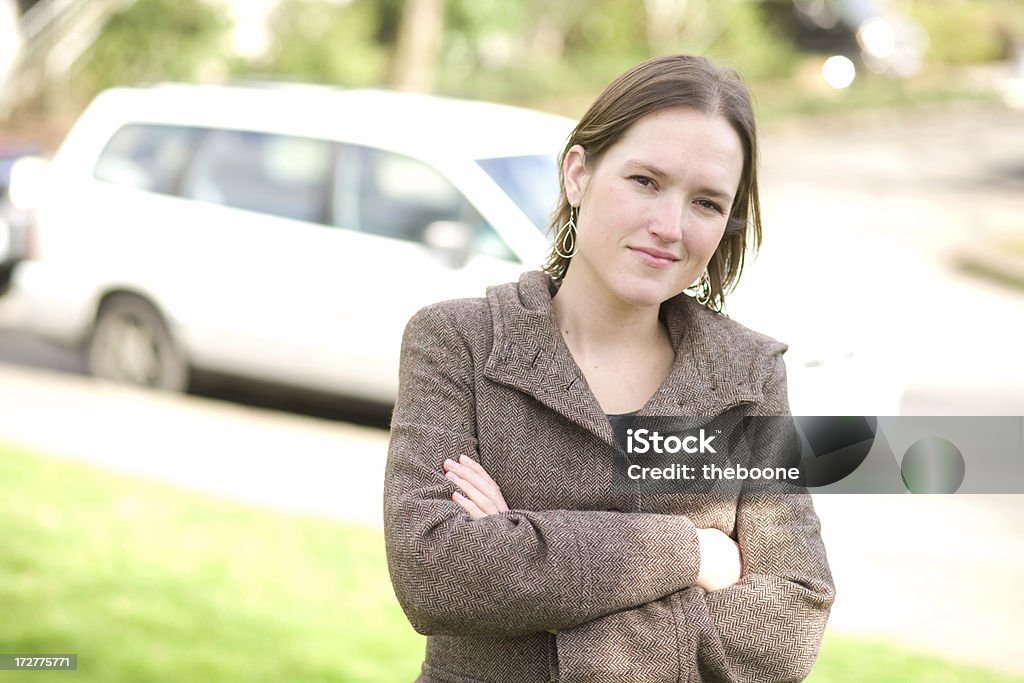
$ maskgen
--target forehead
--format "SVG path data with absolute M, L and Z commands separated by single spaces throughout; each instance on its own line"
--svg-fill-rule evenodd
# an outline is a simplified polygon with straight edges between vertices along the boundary
M 668 167 L 692 164 L 701 160 L 724 171 L 731 170 L 738 165 L 741 171 L 744 160 L 744 149 L 739 136 L 728 121 L 720 116 L 710 116 L 696 109 L 685 107 L 673 107 L 655 112 L 643 117 L 629 127 L 621 139 L 606 152 L 605 157 L 620 160 L 640 156 L 642 160 Z

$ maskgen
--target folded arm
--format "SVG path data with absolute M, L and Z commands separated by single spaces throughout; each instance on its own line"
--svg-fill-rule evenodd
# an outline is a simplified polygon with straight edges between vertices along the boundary
M 411 320 L 404 337 L 399 396 L 392 420 L 392 434 L 385 476 L 385 539 L 392 582 L 399 600 L 415 629 L 424 634 L 519 633 L 564 629 L 618 610 L 648 603 L 692 585 L 697 580 L 699 565 L 698 532 L 684 516 L 565 510 L 530 511 L 509 510 L 474 521 L 451 497 L 455 487 L 444 475 L 443 461 L 476 454 L 472 359 L 460 335 L 439 308 L 427 308 Z
M 805 496 L 788 495 L 745 500 L 738 516 L 738 535 L 744 562 L 744 574 L 735 585 L 711 593 L 695 586 L 637 608 L 620 611 L 564 631 L 557 635 L 561 678 L 569 683 L 580 681 L 680 680 L 703 680 L 744 682 L 797 681 L 806 677 L 815 661 L 834 593 L 810 500 Z M 594 659 L 593 652 L 618 652 L 616 659 Z M 650 653 L 661 651 L 666 656 L 653 658 Z M 633 678 L 639 670 L 644 672 L 644 679 Z M 696 679 L 686 678 L 696 672 Z
M 746 488 L 737 504 L 736 533 L 743 561 L 743 577 L 734 585 L 711 593 L 695 586 L 634 609 L 624 610 L 559 633 L 558 644 L 562 678 L 566 681 L 636 681 L 634 671 L 644 671 L 645 680 L 675 681 L 695 673 L 698 680 L 757 682 L 801 680 L 807 676 L 816 658 L 835 591 L 820 534 L 820 526 L 809 495 L 803 492 L 783 493 L 755 485 Z M 780 355 L 765 382 L 764 401 L 751 411 L 758 415 L 783 415 L 788 413 L 784 365 Z M 788 454 L 793 433 L 787 429 L 763 428 L 752 434 L 753 452 L 768 460 Z M 618 670 L 610 671 L 604 658 L 597 670 L 591 652 L 618 651 Z M 676 657 L 651 658 L 651 639 L 663 644 L 669 642 Z
M 447 459 L 444 463 L 445 476 L 459 489 L 453 493 L 452 500 L 465 510 L 473 520 L 481 520 L 490 515 L 510 511 L 499 487 L 482 466 L 469 456 L 462 455 L 458 460 Z M 695 585 L 709 592 L 730 586 L 740 579 L 741 559 L 738 544 L 718 529 L 697 528 L 699 567 Z

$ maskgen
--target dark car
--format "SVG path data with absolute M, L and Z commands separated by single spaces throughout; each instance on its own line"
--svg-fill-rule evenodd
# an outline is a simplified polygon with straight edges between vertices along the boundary
M 856 65 L 856 70 L 898 77 L 912 76 L 921 68 L 927 39 L 923 29 L 904 12 L 897 3 L 887 0 L 775 0 L 762 5 L 766 18 L 784 31 L 801 51 L 844 57 Z

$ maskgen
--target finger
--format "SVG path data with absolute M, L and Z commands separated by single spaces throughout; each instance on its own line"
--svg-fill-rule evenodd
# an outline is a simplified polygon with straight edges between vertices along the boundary
M 454 473 L 463 480 L 469 482 L 479 491 L 493 500 L 496 498 L 496 494 L 500 494 L 500 490 L 490 477 L 478 465 L 476 470 L 469 467 L 449 459 L 445 461 L 445 466 L 446 472 Z
M 453 501 L 460 505 L 464 509 L 466 510 L 473 520 L 477 520 L 482 519 L 487 516 L 475 503 L 458 492 L 454 492 L 452 497 Z
M 494 485 L 493 480 L 480 464 L 468 455 L 460 455 L 458 462 L 450 458 L 444 461 L 444 466 L 446 470 L 453 469 L 457 471 L 462 470 L 464 477 L 471 473 L 476 474 L 484 480 Z
M 480 507 L 491 514 L 505 511 L 509 509 L 497 485 L 481 466 L 468 456 L 461 456 L 462 464 L 458 463 L 451 459 L 445 459 L 444 464 L 445 473 L 451 473 L 458 477 L 460 482 L 464 482 L 473 487 L 480 496 L 475 496 L 473 492 L 467 490 L 463 492 L 474 498 Z
M 456 472 L 449 472 L 447 476 L 458 488 L 461 495 L 462 495 L 479 507 L 486 514 L 494 514 L 498 512 L 499 508 L 495 501 L 486 494 L 486 492 L 480 490 L 476 485 L 461 477 Z
M 473 458 L 464 454 L 459 457 L 458 463 L 485 477 L 490 478 L 485 469 Z
M 473 483 L 464 479 L 454 471 L 450 471 L 446 473 L 446 477 L 458 486 L 464 496 L 474 503 L 486 514 L 494 514 L 498 512 L 497 504 L 483 492 L 478 489 Z
M 470 457 L 464 455 L 460 457 L 460 463 L 452 468 L 460 477 L 472 483 L 479 490 L 487 495 L 497 506 L 499 510 L 507 510 L 508 508 L 501 493 L 500 488 L 481 466 Z

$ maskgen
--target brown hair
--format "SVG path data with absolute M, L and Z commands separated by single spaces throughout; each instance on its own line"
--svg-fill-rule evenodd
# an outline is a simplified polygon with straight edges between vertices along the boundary
M 604 153 L 624 136 L 629 128 L 643 117 L 666 108 L 683 106 L 725 119 L 739 136 L 744 152 L 744 164 L 737 193 L 730 211 L 724 235 L 708 265 L 711 290 L 709 306 L 715 310 L 721 310 L 726 292 L 735 286 L 742 271 L 748 241 L 755 251 L 761 244 L 761 222 L 757 178 L 757 150 L 756 129 L 751 101 L 746 87 L 734 70 L 719 67 L 700 56 L 674 55 L 650 59 L 634 67 L 614 80 L 589 108 L 571 134 L 559 158 L 560 194 L 550 227 L 557 240 L 558 231 L 569 219 L 571 210 L 566 196 L 562 162 L 568 150 L 577 144 L 585 148 L 587 165 L 599 163 Z M 571 259 L 559 256 L 553 248 L 542 269 L 559 281 L 568 270 Z

